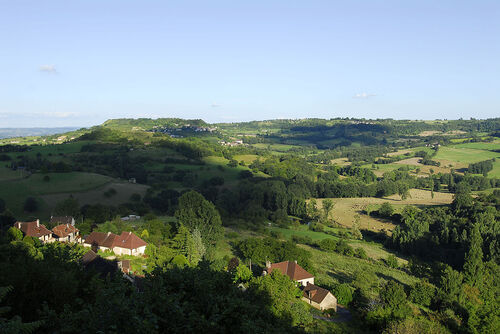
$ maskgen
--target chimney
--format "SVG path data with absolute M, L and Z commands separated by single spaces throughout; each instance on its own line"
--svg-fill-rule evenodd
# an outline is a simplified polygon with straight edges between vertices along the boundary
M 293 261 L 296 263 L 294 264 L 297 264 L 297 260 Z
M 267 260 L 266 261 L 266 268 L 270 268 L 271 266 L 271 262 Z
M 39 223 L 39 219 L 36 220 L 37 226 L 38 228 L 40 224 Z
M 111 233 L 112 232 L 107 232 L 107 236 L 109 236 Z

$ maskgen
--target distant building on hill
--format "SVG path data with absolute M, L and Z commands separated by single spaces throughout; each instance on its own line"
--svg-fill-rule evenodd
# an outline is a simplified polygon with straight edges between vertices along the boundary
M 24 235 L 39 239 L 43 243 L 53 242 L 54 240 L 52 236 L 52 232 L 44 226 L 46 225 L 40 224 L 39 218 L 35 221 L 29 222 L 15 222 L 14 227 L 22 231 Z
M 121 235 L 117 235 L 110 232 L 106 233 L 98 232 L 93 232 L 86 237 L 83 243 L 84 247 L 91 247 L 93 251 L 103 250 L 104 251 L 109 250 L 118 255 L 130 255 L 139 256 L 144 254 L 147 243 L 133 233 L 131 232 L 122 232 Z
M 74 217 L 70 216 L 51 216 L 50 223 L 53 224 L 69 224 L 73 226 L 75 226 L 75 221 Z
M 286 261 L 272 264 L 268 261 L 264 270 L 263 274 L 270 274 L 274 270 L 279 270 L 282 274 L 287 275 L 290 279 L 299 283 L 300 285 L 305 286 L 309 283 L 314 285 L 314 276 L 308 272 L 299 265 L 298 266 L 297 261 Z

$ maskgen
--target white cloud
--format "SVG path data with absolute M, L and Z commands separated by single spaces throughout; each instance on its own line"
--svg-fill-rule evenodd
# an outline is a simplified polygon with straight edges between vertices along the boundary
M 358 93 L 353 96 L 353 98 L 358 99 L 368 99 L 368 98 L 377 96 L 377 94 L 362 92 L 364 93 Z
M 52 74 L 56 74 L 58 73 L 56 69 L 55 65 L 41 65 L 39 68 L 40 71 L 43 72 Z

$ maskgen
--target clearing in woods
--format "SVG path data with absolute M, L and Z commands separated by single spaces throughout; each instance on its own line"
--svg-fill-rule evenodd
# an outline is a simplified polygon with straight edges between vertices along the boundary
M 396 212 L 406 205 L 424 206 L 425 205 L 443 205 L 450 204 L 453 199 L 453 194 L 448 193 L 434 192 L 434 198 L 431 197 L 431 191 L 416 189 L 411 189 L 409 197 L 405 200 L 401 200 L 399 195 L 392 195 L 388 197 L 380 198 L 367 197 L 365 198 L 332 198 L 334 206 L 330 217 L 334 219 L 341 226 L 351 228 L 357 219 L 359 219 L 359 228 L 362 230 L 369 230 L 377 232 L 383 230 L 388 231 L 392 231 L 395 226 L 393 222 L 389 220 L 372 217 L 364 213 L 368 209 L 376 210 L 383 202 L 388 202 L 394 207 Z M 316 199 L 318 204 L 318 208 L 322 209 L 322 203 L 324 199 Z

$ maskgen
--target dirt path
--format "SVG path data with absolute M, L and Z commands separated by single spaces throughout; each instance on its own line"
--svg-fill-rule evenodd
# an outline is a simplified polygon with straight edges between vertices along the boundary
M 349 310 L 347 310 L 344 306 L 340 305 L 338 305 L 337 309 L 337 313 L 335 317 L 331 318 L 315 315 L 313 315 L 314 318 L 326 321 L 333 322 L 337 323 L 348 322 L 352 320 L 352 316 Z

